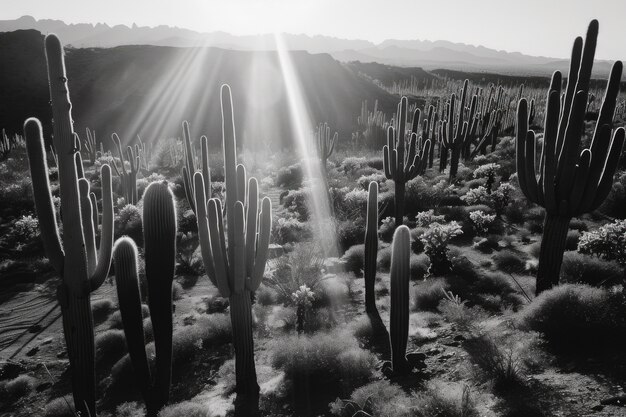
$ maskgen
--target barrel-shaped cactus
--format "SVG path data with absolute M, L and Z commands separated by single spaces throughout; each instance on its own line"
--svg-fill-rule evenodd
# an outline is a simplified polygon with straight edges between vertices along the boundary
M 416 109 L 413 117 L 411 133 L 407 153 L 406 131 L 408 104 L 408 98 L 403 96 L 398 106 L 395 127 L 390 125 L 388 129 L 387 144 L 383 148 L 383 161 L 385 177 L 394 181 L 394 193 L 395 227 L 403 223 L 406 183 L 424 172 L 427 166 L 431 143 L 430 139 L 422 142 L 422 137 L 418 138 L 419 123 L 421 116 L 420 110 Z
M 269 198 L 264 198 L 259 212 L 257 179 L 252 177 L 246 182 L 246 174 L 244 166 L 237 164 L 235 126 L 231 93 L 229 85 L 224 85 L 221 90 L 223 143 L 226 190 L 225 208 L 226 220 L 224 220 L 221 200 L 214 198 L 207 198 L 204 179 L 201 171 L 194 174 L 194 194 L 199 237 L 203 262 L 209 278 L 223 297 L 229 298 L 236 364 L 236 385 L 237 399 L 235 405 L 238 413 L 242 415 L 254 415 L 258 413 L 258 403 L 259 389 L 256 374 L 252 328 L 251 295 L 259 287 L 265 270 L 271 229 L 271 202 Z
M 77 410 L 82 414 L 95 416 L 95 362 L 94 327 L 89 294 L 103 283 L 110 269 L 113 237 L 113 201 L 111 185 L 111 168 L 106 164 L 101 167 L 102 191 L 102 216 L 100 246 L 96 253 L 96 237 L 98 218 L 96 199 L 89 189 L 89 182 L 83 178 L 79 180 L 77 161 L 78 148 L 71 117 L 71 105 L 65 70 L 63 48 L 58 38 L 52 34 L 45 37 L 45 48 L 53 117 L 53 143 L 58 155 L 58 164 L 63 230 L 63 244 L 61 241 L 51 194 L 41 124 L 36 118 L 27 119 L 24 126 L 36 210 L 45 251 L 53 267 L 62 278 L 57 293 L 62 312 L 64 332 L 70 363 L 74 401 Z
M 537 168 L 535 133 L 529 129 L 528 103 L 525 99 L 520 99 L 517 111 L 516 146 L 518 179 L 521 190 L 530 201 L 544 207 L 546 212 L 538 267 L 536 292 L 540 293 L 558 283 L 568 229 L 571 218 L 594 210 L 599 207 L 611 190 L 613 179 L 625 138 L 625 131 L 622 126 L 613 132 L 613 120 L 622 72 L 622 64 L 619 60 L 613 65 L 590 147 L 581 151 L 580 146 L 598 32 L 598 22 L 594 19 L 589 26 L 584 44 L 579 36 L 574 43 L 566 91 L 561 103 L 561 75 L 558 71 L 553 74 L 548 94 L 544 128 L 544 143 L 541 157 Z
M 397 228 L 393 236 L 391 265 L 390 274 L 390 298 L 391 302 L 390 313 L 390 333 L 392 371 L 398 374 L 406 373 L 410 368 L 406 355 L 408 338 L 409 316 L 409 291 L 410 269 L 410 232 L 407 226 L 404 225 Z
M 145 267 L 150 315 L 154 337 L 156 366 L 154 375 L 151 374 L 145 351 L 141 307 L 141 300 L 137 270 L 137 251 L 133 240 L 124 236 L 116 242 L 114 256 L 118 297 L 126 339 L 133 367 L 139 387 L 144 397 L 149 416 L 156 416 L 159 409 L 168 402 L 171 379 L 173 312 L 172 303 L 172 288 L 175 266 L 176 244 L 176 216 L 174 199 L 166 181 L 151 183 L 146 189 L 143 199 L 143 216 Z

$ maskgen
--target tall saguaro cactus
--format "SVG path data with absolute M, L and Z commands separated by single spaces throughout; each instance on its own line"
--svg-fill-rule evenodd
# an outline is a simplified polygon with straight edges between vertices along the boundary
M 259 286 L 263 277 L 267 258 L 271 227 L 271 201 L 267 196 L 263 199 L 260 213 L 258 209 L 258 186 L 256 178 L 251 177 L 246 184 L 246 173 L 243 165 L 237 165 L 235 128 L 231 93 L 229 85 L 223 85 L 221 90 L 223 143 L 226 192 L 225 206 L 226 222 L 224 219 L 220 200 L 215 198 L 207 200 L 202 172 L 196 172 L 194 176 L 195 202 L 198 231 L 203 261 L 209 278 L 223 297 L 229 298 L 236 364 L 236 413 L 242 415 L 257 415 L 258 409 L 259 387 L 257 381 L 254 359 L 254 349 L 252 329 L 251 295 Z
M 138 192 L 136 183 L 137 177 L 141 164 L 139 155 L 135 155 L 135 152 L 131 146 L 127 146 L 127 156 L 130 168 L 128 171 L 126 168 L 123 150 L 120 138 L 116 133 L 113 133 L 111 137 L 118 150 L 121 167 L 119 169 L 113 159 L 113 167 L 120 178 L 122 192 L 126 204 L 137 204 L 138 200 Z
M 171 381 L 173 313 L 172 304 L 172 285 L 175 267 L 176 241 L 176 214 L 173 196 L 166 181 L 151 183 L 146 189 L 144 197 L 143 219 L 145 255 L 145 266 L 148 294 L 148 303 L 155 343 L 156 365 L 154 375 L 151 375 L 150 368 L 145 351 L 140 289 L 137 271 L 137 249 L 132 239 L 125 237 L 119 239 L 115 244 L 114 256 L 117 290 L 124 331 L 134 371 L 147 408 L 148 417 L 156 416 L 158 412 L 168 401 Z
M 613 65 L 590 147 L 581 151 L 580 146 L 598 32 L 598 22 L 594 19 L 589 26 L 584 44 L 582 38 L 576 38 L 573 48 L 567 85 L 563 103 L 561 103 L 561 75 L 558 71 L 553 74 L 548 94 L 544 128 L 544 144 L 538 168 L 536 165 L 536 142 L 535 133 L 529 129 L 528 105 L 525 99 L 520 99 L 517 111 L 516 158 L 519 185 L 525 196 L 532 202 L 543 206 L 546 212 L 538 266 L 536 290 L 537 294 L 558 284 L 568 228 L 571 218 L 594 210 L 599 207 L 611 190 L 613 179 L 625 138 L 625 131 L 623 127 L 616 129 L 611 140 L 616 103 L 622 72 L 622 64 L 619 60 Z
M 418 144 L 417 130 L 419 129 L 420 111 L 416 110 L 413 119 L 413 125 L 408 146 L 408 154 L 406 150 L 406 130 L 408 103 L 408 98 L 403 96 L 398 106 L 396 126 L 388 126 L 387 144 L 383 148 L 383 161 L 385 177 L 394 181 L 394 195 L 395 223 L 396 227 L 402 224 L 404 213 L 406 183 L 424 172 L 426 168 L 431 145 L 431 140 L 426 140 L 420 148 Z
M 193 179 L 194 174 L 198 171 L 192 146 L 189 125 L 187 121 L 183 121 L 183 131 L 185 155 L 185 164 L 182 169 L 182 175 L 185 194 L 191 208 L 197 215 L 195 203 L 195 187 Z M 208 139 L 204 134 L 201 138 L 201 170 L 204 180 L 204 190 L 206 198 L 211 198 L 212 189 L 211 188 L 211 180 L 209 164 L 208 149 Z
M 316 133 L 316 137 L 318 157 L 320 159 L 321 169 L 325 179 L 327 178 L 327 164 L 328 158 L 332 155 L 338 136 L 336 131 L 331 138 L 330 128 L 327 123 L 320 123 L 317 129 Z
M 447 120 L 443 121 L 442 135 L 442 143 L 446 148 L 450 150 L 450 162 L 449 181 L 452 182 L 457 175 L 460 157 L 468 136 L 468 133 L 472 128 L 467 121 L 463 120 L 466 112 L 465 105 L 469 82 L 466 78 L 462 88 L 458 112 L 456 108 L 456 95 L 453 93 L 450 100 L 446 107 Z M 468 121 L 474 121 L 476 105 L 476 99 L 474 96 L 471 101 Z
M 56 35 L 50 34 L 45 39 L 45 48 L 53 117 L 53 142 L 58 154 L 58 163 L 63 229 L 63 244 L 60 237 L 51 195 L 41 125 L 37 119 L 31 118 L 26 121 L 24 127 L 36 209 L 45 250 L 54 268 L 62 278 L 57 294 L 62 313 L 64 333 L 70 364 L 74 402 L 77 410 L 83 415 L 96 415 L 95 404 L 95 362 L 94 327 L 89 294 L 103 283 L 109 272 L 111 259 L 113 235 L 113 201 L 111 183 L 111 168 L 106 164 L 101 167 L 102 191 L 102 218 L 100 246 L 96 254 L 97 207 L 94 194 L 89 192 L 89 182 L 83 178 L 79 179 L 76 162 L 77 145 L 71 118 L 71 105 L 65 70 L 63 47 Z

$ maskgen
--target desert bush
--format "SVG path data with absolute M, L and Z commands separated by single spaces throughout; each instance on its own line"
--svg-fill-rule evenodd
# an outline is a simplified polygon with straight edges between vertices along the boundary
M 44 417 L 76 417 L 73 399 L 71 395 L 66 395 L 68 396 L 56 398 L 52 400 L 45 406 L 44 411 Z
M 440 223 L 440 224 L 445 222 L 445 215 L 435 215 L 434 210 L 430 209 L 431 210 L 424 211 L 417 213 L 416 218 L 416 222 L 417 226 L 427 228 L 433 223 Z
M 134 240 L 140 247 L 143 243 L 143 235 L 141 211 L 136 205 L 126 204 L 119 212 L 115 222 L 115 237 L 116 239 L 122 236 L 128 236 Z
M 308 224 L 300 221 L 294 217 L 280 217 L 272 222 L 272 241 L 278 244 L 284 245 L 283 244 L 308 240 L 311 236 L 311 230 Z
M 37 383 L 37 379 L 29 375 L 22 375 L 5 382 L 0 382 L 0 394 L 9 402 L 15 402 L 32 391 L 35 387 Z
M 364 244 L 359 244 L 351 247 L 345 252 L 342 258 L 346 263 L 346 271 L 354 273 L 354 275 L 358 277 L 362 276 L 363 272 L 364 264 Z
M 442 288 L 443 298 L 439 304 L 438 309 L 448 321 L 457 325 L 460 330 L 470 332 L 476 329 L 476 323 L 488 317 L 482 308 L 476 306 L 470 307 L 467 306 L 467 300 L 462 300 L 459 296 L 452 293 L 452 291 L 444 291 Z
M 295 164 L 281 168 L 276 175 L 275 184 L 279 187 L 284 187 L 290 189 L 299 189 L 302 185 L 303 178 L 303 173 L 302 168 L 300 162 Z
M 212 417 L 216 415 L 208 408 L 200 404 L 189 401 L 185 401 L 180 403 L 166 406 L 159 412 L 158 417 L 177 417 L 181 416 L 190 417 Z
M 495 215 L 490 215 L 485 213 L 481 210 L 478 210 L 469 212 L 469 217 L 475 230 L 477 234 L 482 235 L 486 234 L 489 230 L 489 226 L 492 224 L 495 219 Z
M 115 303 L 111 299 L 106 298 L 102 299 L 96 300 L 91 303 L 91 305 L 94 322 L 100 323 L 106 320 L 115 309 Z
M 566 239 L 565 249 L 568 250 L 576 250 L 581 236 L 579 232 L 576 230 L 569 230 L 567 234 Z
M 126 342 L 123 330 L 110 329 L 99 333 L 95 336 L 96 356 L 96 363 L 98 364 L 104 360 L 108 361 L 120 359 L 126 351 Z
M 415 311 L 436 311 L 441 301 L 445 297 L 444 293 L 447 289 L 449 285 L 445 279 L 441 278 L 433 278 L 418 283 L 411 288 L 412 309 Z
M 367 161 L 365 157 L 348 157 L 343 160 L 341 164 L 341 168 L 345 174 L 352 174 L 359 169 L 360 169 L 367 165 Z
M 493 259 L 497 267 L 501 270 L 510 273 L 518 273 L 523 271 L 525 266 L 525 259 L 523 259 L 523 255 L 509 250 L 502 250 L 494 255 Z
M 330 404 L 330 410 L 333 415 L 341 417 L 352 417 L 356 415 L 385 416 L 391 416 L 406 417 L 413 416 L 412 405 L 411 399 L 400 386 L 393 384 L 387 380 L 382 380 L 369 383 L 357 389 L 351 394 L 349 399 L 337 399 Z M 368 414 L 358 414 L 359 410 Z
M 273 289 L 267 286 L 262 283 L 259 287 L 255 293 L 255 297 L 256 301 L 259 305 L 266 306 L 272 305 L 276 303 L 278 296 L 277 292 Z
M 395 231 L 395 218 L 391 217 L 383 218 L 379 227 L 379 231 L 378 231 L 380 239 L 385 242 L 390 242 L 392 238 Z
M 388 271 L 390 267 L 391 263 L 391 245 L 379 247 L 377 258 L 377 268 L 382 271 Z
M 586 254 L 593 255 L 605 260 L 615 261 L 626 268 L 626 220 L 617 220 L 613 222 L 602 226 L 596 230 L 588 232 L 584 232 L 580 238 L 578 244 L 578 252 Z
M 429 273 L 435 275 L 442 275 L 450 271 L 450 261 L 448 257 L 448 242 L 454 237 L 462 234 L 461 227 L 456 221 L 452 221 L 444 225 L 437 223 L 432 223 L 426 231 L 421 235 L 420 239 L 424 245 L 424 250 L 430 261 Z
M 623 294 L 605 289 L 576 284 L 564 284 L 543 292 L 518 314 L 518 323 L 522 329 L 533 330 L 539 332 L 553 345 L 567 350 L 592 349 L 623 346 L 626 338 L 626 305 Z
M 418 255 L 412 254 L 410 258 L 410 274 L 411 280 L 422 280 L 427 275 L 430 264 L 429 258 L 425 254 Z
M 369 186 L 369 183 L 373 181 L 378 183 L 379 187 L 388 180 L 386 178 L 383 173 L 377 172 L 378 173 L 373 173 L 369 175 L 364 175 L 359 178 L 358 177 L 357 183 L 365 190 L 367 190 Z
M 474 178 L 486 178 L 485 186 L 489 194 L 492 190 L 493 186 L 495 182 L 496 176 L 497 171 L 500 169 L 500 165 L 495 163 L 488 163 L 478 167 L 478 168 L 474 170 L 473 175 Z
M 476 364 L 482 375 L 487 379 L 493 381 L 496 390 L 502 391 L 513 387 L 522 385 L 524 381 L 524 370 L 519 356 L 513 347 L 505 345 L 502 340 L 495 340 L 490 335 L 482 334 L 475 337 L 470 338 L 464 342 L 463 346 L 468 352 L 473 363 Z
M 571 251 L 566 251 L 564 256 L 560 274 L 560 278 L 562 282 L 571 283 L 579 283 L 593 285 L 613 285 L 620 282 L 624 279 L 623 270 L 617 262 L 608 261 L 595 257 Z
M 353 246 L 361 243 L 364 241 L 365 231 L 365 221 L 360 217 L 358 220 L 346 220 L 337 222 L 336 227 L 336 235 L 340 250 L 344 251 Z
M 374 355 L 368 351 L 361 348 L 357 340 L 346 331 L 327 333 L 320 333 L 310 336 L 289 336 L 275 339 L 270 346 L 272 366 L 283 371 L 287 380 L 291 383 L 294 395 L 297 397 L 304 394 L 325 396 L 331 398 L 337 394 L 344 395 L 366 382 L 371 378 L 375 365 L 376 359 Z
M 307 189 L 301 188 L 296 190 L 290 190 L 287 194 L 282 200 L 283 206 L 291 212 L 297 215 L 297 218 L 301 221 L 305 221 L 309 219 L 308 201 L 309 199 L 309 190 Z

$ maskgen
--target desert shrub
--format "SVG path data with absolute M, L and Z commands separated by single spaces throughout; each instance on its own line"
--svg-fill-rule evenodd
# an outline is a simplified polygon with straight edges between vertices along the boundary
M 467 306 L 467 300 L 462 300 L 459 296 L 454 294 L 450 291 L 445 291 L 442 289 L 443 300 L 439 304 L 438 309 L 448 321 L 455 324 L 463 331 L 473 331 L 476 325 L 476 323 L 485 318 L 486 318 L 486 314 L 481 308 L 476 306 L 470 307 Z
M 474 170 L 473 174 L 474 178 L 486 178 L 485 186 L 488 192 L 491 192 L 496 178 L 496 172 L 500 169 L 500 165 L 495 163 L 488 163 L 478 167 L 478 168 Z
M 365 157 L 348 157 L 343 160 L 341 164 L 341 168 L 345 174 L 349 174 L 353 173 L 357 170 L 362 168 L 367 165 L 367 161 Z
M 287 380 L 291 383 L 293 392 L 296 397 L 303 395 L 317 395 L 331 398 L 339 393 L 344 395 L 366 382 L 371 378 L 375 365 L 376 359 L 374 355 L 368 351 L 361 348 L 357 340 L 346 331 L 338 332 L 320 333 L 310 336 L 289 336 L 276 339 L 271 344 L 270 350 L 272 354 L 272 366 L 283 371 Z
M 337 399 L 330 404 L 330 410 L 333 415 L 341 417 L 352 417 L 356 415 L 364 415 L 357 412 L 360 411 L 372 416 L 391 416 L 406 417 L 413 416 L 411 399 L 400 386 L 393 384 L 386 380 L 372 382 L 357 389 L 351 394 L 349 399 Z
M 413 254 L 410 258 L 410 274 L 411 280 L 421 280 L 427 275 L 430 264 L 429 258 L 425 254 L 417 255 Z
M 143 243 L 143 234 L 141 213 L 138 207 L 127 203 L 119 212 L 115 222 L 115 237 L 116 239 L 122 236 L 128 236 L 134 240 L 140 247 Z
M 379 231 L 378 231 L 380 239 L 385 242 L 390 242 L 392 238 L 395 231 L 395 218 L 391 217 L 383 218 L 379 227 Z
M 308 205 L 309 193 L 308 189 L 301 188 L 296 190 L 290 190 L 287 194 L 282 200 L 283 206 L 293 213 L 296 214 L 299 220 L 304 221 L 308 220 L 309 216 Z
M 494 250 L 499 248 L 500 236 L 493 234 L 481 238 L 479 237 L 474 239 L 473 247 L 478 250 L 484 253 L 490 253 Z
M 294 242 L 300 242 L 309 239 L 311 236 L 311 230 L 308 224 L 300 221 L 294 217 L 280 217 L 272 222 L 272 241 L 281 245 Z
M 430 210 L 419 212 L 416 216 L 416 222 L 417 226 L 427 228 L 433 223 L 440 223 L 440 224 L 445 222 L 445 215 L 435 215 L 434 210 L 430 209 Z
M 421 235 L 428 229 L 421 227 L 417 227 L 410 230 L 411 242 L 411 248 L 414 254 L 421 254 L 424 250 L 424 244 L 420 239 Z
M 608 261 L 595 257 L 567 250 L 564 254 L 560 275 L 560 279 L 564 282 L 569 283 L 579 283 L 593 285 L 611 285 L 623 281 L 623 269 L 615 262 Z
M 601 207 L 601 211 L 611 217 L 619 219 L 626 219 L 626 171 L 622 171 L 616 175 L 611 191 L 604 202 Z
M 516 386 L 522 385 L 524 378 L 524 371 L 518 355 L 516 351 L 513 347 L 505 345 L 502 340 L 496 340 L 488 335 L 483 334 L 478 336 L 470 338 L 464 342 L 463 346 L 468 351 L 471 360 L 478 368 L 481 374 L 487 379 L 493 381 L 496 389 L 501 391 Z
M 338 222 L 336 228 L 336 235 L 340 250 L 344 251 L 353 246 L 364 242 L 365 230 L 365 223 L 360 219 L 358 220 L 347 220 Z
M 115 309 L 115 303 L 110 299 L 107 298 L 103 299 L 96 300 L 91 303 L 93 318 L 96 323 L 100 323 L 106 320 Z
M 32 391 L 37 383 L 37 379 L 31 376 L 27 375 L 20 375 L 15 378 L 8 381 L 0 383 L 0 394 L 2 394 L 6 400 L 10 402 L 14 402 L 18 400 Z
M 52 400 L 45 406 L 44 411 L 44 417 L 75 417 L 74 406 L 72 395 L 66 395 L 68 396 L 56 398 Z
M 11 245 L 15 250 L 19 251 L 23 250 L 26 246 L 30 246 L 36 239 L 38 243 L 39 231 L 39 226 L 38 219 L 30 215 L 23 215 L 14 222 L 8 234 L 8 239 Z
M 275 184 L 279 187 L 283 187 L 291 189 L 297 189 L 302 186 L 303 176 L 303 172 L 300 163 L 297 163 L 290 166 L 284 167 L 280 169 L 276 175 Z
M 182 234 L 197 233 L 197 220 L 194 212 L 190 209 L 184 209 L 180 207 L 185 200 L 178 200 L 179 209 L 177 209 L 177 231 Z
M 495 219 L 495 215 L 490 215 L 485 213 L 481 210 L 478 210 L 469 212 L 469 217 L 472 223 L 472 225 L 477 234 L 482 235 L 487 233 L 491 224 L 492 224 Z
M 377 172 L 378 173 L 373 173 L 369 175 L 364 175 L 359 178 L 358 177 L 357 183 L 365 190 L 367 190 L 369 186 L 369 183 L 373 181 L 378 183 L 379 187 L 388 180 L 386 178 L 383 173 Z
M 96 363 L 100 363 L 104 360 L 109 361 L 119 359 L 126 351 L 126 342 L 124 332 L 120 330 L 111 329 L 97 334 L 95 338 L 96 354 Z
M 584 220 L 576 218 L 574 218 L 570 220 L 569 229 L 579 231 L 580 233 L 588 231 L 588 227 L 586 222 Z
M 422 235 L 420 239 L 424 245 L 424 250 L 430 261 L 429 273 L 435 275 L 442 275 L 450 271 L 450 261 L 448 258 L 448 242 L 454 237 L 462 234 L 460 225 L 456 221 L 452 221 L 444 225 L 437 223 L 432 223 L 426 231 Z
M 277 297 L 277 292 L 273 289 L 267 286 L 262 283 L 259 287 L 255 293 L 255 297 L 256 301 L 259 305 L 266 306 L 272 305 L 276 303 Z
M 390 267 L 391 263 L 391 245 L 387 245 L 389 246 L 379 247 L 377 258 L 377 268 L 383 271 L 388 271 Z
M 365 249 L 364 244 L 359 244 L 351 247 L 345 252 L 342 258 L 346 263 L 346 270 L 353 273 L 358 277 L 362 276 L 364 265 L 364 253 Z
M 521 328 L 540 332 L 550 343 L 561 348 L 571 350 L 623 346 L 626 338 L 626 307 L 623 294 L 605 289 L 576 284 L 564 284 L 543 292 L 519 313 L 518 322 Z
M 524 220 L 524 216 L 526 208 L 521 201 L 516 200 L 509 204 L 505 209 L 504 213 L 507 219 L 510 223 L 517 224 L 523 224 Z
M 518 253 L 508 250 L 502 250 L 494 255 L 493 259 L 496 265 L 500 270 L 511 273 L 518 273 L 524 270 L 525 265 L 525 261 L 522 257 L 522 254 Z
M 566 239 L 565 249 L 568 250 L 576 250 L 581 236 L 579 232 L 576 230 L 569 230 L 567 234 Z
M 186 233 L 178 233 L 176 246 L 177 250 L 176 255 L 176 274 L 178 275 L 196 277 L 202 275 L 205 271 L 198 239 L 198 235 L 194 233 L 188 232 Z M 192 280 L 187 280 L 187 285 L 194 281 Z
M 10 208 L 10 214 L 18 214 L 20 215 L 25 212 L 30 212 L 34 211 L 34 205 L 32 189 L 30 180 L 30 176 L 26 176 L 26 178 L 17 179 L 16 181 L 9 183 L 0 188 L 0 201 L 5 202 L 6 207 Z
M 578 243 L 578 251 L 585 254 L 593 255 L 606 260 L 615 261 L 626 268 L 626 220 L 617 220 L 592 231 L 583 233 Z
M 511 199 L 511 195 L 515 188 L 510 184 L 505 182 L 500 184 L 493 192 L 489 193 L 486 187 L 481 186 L 477 188 L 469 190 L 461 199 L 469 205 L 481 204 L 485 204 L 493 208 L 497 215 L 501 216 L 507 207 Z
M 470 389 L 468 385 L 441 383 L 431 383 L 424 392 L 417 394 L 414 407 L 416 411 L 416 416 L 421 417 L 479 417 L 480 414 L 476 407 L 472 398 Z
M 412 309 L 415 311 L 436 311 L 441 301 L 444 297 L 444 291 L 447 290 L 449 284 L 442 278 L 433 278 L 418 283 L 411 288 Z
M 177 404 L 169 405 L 165 407 L 159 412 L 158 417 L 177 417 L 181 416 L 190 417 L 213 417 L 215 414 L 210 411 L 207 407 L 200 404 L 189 401 L 185 401 Z

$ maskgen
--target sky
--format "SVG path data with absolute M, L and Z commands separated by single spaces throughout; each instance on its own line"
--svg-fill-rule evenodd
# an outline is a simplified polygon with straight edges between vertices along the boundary
M 13 19 L 29 14 L 37 19 L 59 19 L 69 23 L 103 23 L 147 26 L 166 25 L 182 27 L 202 32 L 223 31 L 238 35 L 279 32 L 313 35 L 327 35 L 341 38 L 370 40 L 377 43 L 386 39 L 448 40 L 514 52 L 559 58 L 568 58 L 574 37 L 585 33 L 589 21 L 595 17 L 601 23 L 596 59 L 626 60 L 626 35 L 624 28 L 626 13 L 626 0 L 428 0 L 232 0 L 0 0 L 0 20 Z

